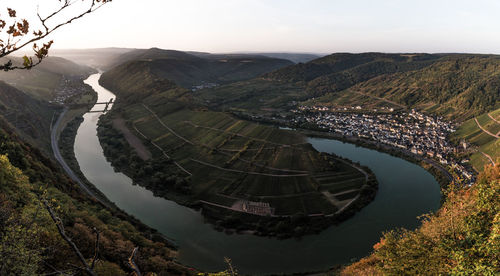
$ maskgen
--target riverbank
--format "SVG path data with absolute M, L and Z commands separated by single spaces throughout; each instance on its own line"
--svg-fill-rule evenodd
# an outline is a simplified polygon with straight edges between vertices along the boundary
M 323 158 L 327 159 L 330 164 L 344 163 L 357 169 L 365 179 L 361 189 L 350 191 L 358 195 L 349 200 L 350 193 L 345 194 L 339 200 L 327 191 L 322 191 L 326 198 L 333 204 L 338 204 L 341 200 L 349 202 L 338 208 L 335 213 L 327 214 L 311 214 L 299 213 L 288 215 L 267 215 L 267 216 L 252 214 L 236 208 L 231 208 L 211 203 L 194 197 L 187 188 L 190 183 L 184 183 L 180 175 L 175 174 L 165 175 L 169 171 L 175 171 L 172 161 L 166 159 L 161 155 L 151 159 L 141 158 L 137 149 L 130 145 L 123 132 L 116 128 L 114 122 L 118 116 L 115 111 L 100 118 L 98 125 L 98 137 L 107 159 L 118 172 L 122 172 L 133 180 L 135 184 L 139 185 L 151 190 L 155 196 L 159 196 L 187 207 L 202 211 L 206 222 L 211 224 L 215 230 L 229 234 L 252 234 L 258 236 L 276 237 L 279 239 L 300 238 L 306 235 L 317 234 L 332 225 L 337 225 L 351 217 L 374 199 L 376 194 L 378 183 L 375 176 L 368 168 L 353 164 L 350 160 L 331 154 L 322 154 Z M 157 172 L 163 172 L 162 176 Z
M 404 150 L 374 141 L 363 138 L 355 137 L 348 137 L 329 132 L 325 132 L 306 129 L 295 129 L 298 131 L 308 136 L 322 138 L 333 139 L 344 142 L 354 144 L 357 146 L 363 147 L 389 154 L 395 157 L 401 158 L 420 166 L 425 169 L 435 177 L 442 189 L 446 189 L 453 179 L 452 175 L 443 167 L 433 160 L 421 157 L 422 156 L 415 155 L 408 151 L 404 151 Z
M 277 120 L 264 119 L 256 120 L 249 116 L 236 112 L 230 112 L 235 117 L 267 125 L 275 126 L 301 132 L 307 136 L 332 139 L 354 144 L 358 146 L 373 149 L 408 161 L 418 165 L 425 169 L 433 175 L 439 183 L 442 190 L 445 190 L 454 179 L 448 170 L 436 161 L 419 155 L 416 155 L 407 150 L 399 148 L 361 137 L 347 136 L 336 133 L 329 132 L 321 130 L 315 127 L 307 128 L 302 128 Z M 445 196 L 443 192 L 441 196 Z
M 53 131 L 54 138 L 58 140 L 58 146 L 62 157 L 72 171 L 85 188 L 90 191 L 89 196 L 94 197 L 101 206 L 111 212 L 112 215 L 122 220 L 128 221 L 137 229 L 146 236 L 155 241 L 164 243 L 170 249 L 177 249 L 176 243 L 159 233 L 157 230 L 146 225 L 136 218 L 120 209 L 89 181 L 82 172 L 75 156 L 74 147 L 75 139 L 79 128 L 84 120 L 83 116 L 93 108 L 80 108 L 64 112 L 66 114 L 57 114 L 64 116 L 60 119 L 60 123 L 55 125 Z M 92 105 L 97 102 L 98 94 L 92 89 L 93 93 L 89 95 L 87 93 L 83 94 L 78 98 L 74 98 L 72 104 L 85 103 L 89 103 Z
M 374 200 L 351 218 L 336 226 L 332 226 L 316 235 L 307 235 L 299 239 L 279 240 L 275 238 L 266 238 L 253 235 L 228 235 L 222 232 L 217 232 L 211 225 L 206 223 L 202 215 L 194 210 L 155 196 L 149 191 L 133 183 L 128 177 L 115 171 L 105 159 L 96 132 L 97 114 L 88 114 L 80 127 L 75 144 L 75 153 L 81 169 L 90 181 L 119 207 L 151 227 L 157 229 L 163 234 L 174 239 L 179 246 L 178 261 L 183 264 L 204 271 L 221 271 L 227 268 L 223 257 L 231 257 L 234 266 L 244 275 L 261 275 L 304 274 L 308 271 L 325 271 L 337 265 L 349 263 L 353 258 L 357 259 L 365 256 L 372 251 L 372 247 L 380 238 L 381 233 L 390 229 L 402 227 L 414 230 L 420 223 L 416 217 L 438 209 L 440 192 L 435 179 L 426 171 L 420 167 L 401 159 L 379 152 L 332 140 L 311 138 L 309 141 L 317 151 L 332 152 L 371 168 L 376 175 L 379 182 L 379 189 Z M 95 78 L 91 85 L 103 96 L 102 101 L 115 96 L 99 86 Z

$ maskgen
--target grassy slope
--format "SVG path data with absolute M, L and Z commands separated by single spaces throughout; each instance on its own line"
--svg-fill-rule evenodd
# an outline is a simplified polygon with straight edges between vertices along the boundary
M 306 143 L 304 137 L 298 134 L 236 119 L 226 113 L 207 111 L 201 106 L 194 103 L 193 96 L 189 91 L 177 88 L 170 82 L 163 80 L 150 72 L 133 67 L 125 69 L 118 67 L 102 75 L 101 84 L 115 92 L 119 98 L 114 110 L 127 120 L 131 129 L 135 127 L 146 137 L 145 143 L 154 142 L 167 152 L 169 156 L 192 174 L 190 182 L 192 193 L 192 199 L 201 199 L 230 207 L 239 199 L 248 199 L 269 202 L 279 215 L 310 214 L 322 213 L 331 214 L 357 195 L 365 182 L 364 177 L 359 171 L 338 161 L 331 163 Z M 340 199 L 341 203 L 336 207 L 320 192 L 327 191 L 335 193 L 354 188 L 357 192 Z M 157 148 L 149 147 L 157 159 L 161 154 Z M 300 175 L 289 177 L 281 177 L 272 175 Z M 159 118 L 155 117 L 146 107 L 150 108 Z M 169 127 L 171 131 L 161 124 L 159 120 Z
M 341 275 L 498 275 L 500 271 L 500 212 L 500 164 L 495 167 L 488 166 L 480 176 L 478 182 L 470 188 L 460 191 L 449 191 L 446 201 L 441 209 L 435 214 L 429 215 L 420 228 L 414 231 L 396 230 L 385 233 L 380 242 L 374 246 L 373 254 L 343 269 Z
M 211 89 L 206 89 L 197 91 L 193 94 L 203 102 L 215 108 L 223 110 L 229 109 L 246 110 L 253 110 L 259 112 L 267 110 L 285 110 L 290 102 L 295 100 L 304 99 L 304 86 L 288 83 L 281 83 L 277 81 L 262 79 L 254 79 L 254 80 L 238 82 Z
M 478 147 L 476 151 L 470 156 L 471 163 L 477 171 L 481 171 L 484 166 L 491 163 L 489 159 L 484 156 L 481 152 L 488 154 L 496 162 L 499 157 L 500 159 L 500 140 L 485 133 L 478 127 L 474 119 L 470 119 L 462 124 L 456 132 L 451 137 L 452 141 L 458 143 L 464 139 L 468 142 Z M 488 113 L 486 113 L 476 117 L 482 127 L 494 134 L 498 133 L 500 130 L 500 124 L 491 119 L 488 115 Z M 489 113 L 494 118 L 500 113 L 500 109 L 498 109 Z

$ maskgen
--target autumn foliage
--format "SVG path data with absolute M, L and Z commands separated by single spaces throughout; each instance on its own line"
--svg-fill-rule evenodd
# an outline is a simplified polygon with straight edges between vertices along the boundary
M 58 29 L 86 15 L 95 11 L 112 0 L 57 0 L 59 6 L 54 10 L 46 14 L 42 14 L 38 11 L 31 15 L 38 19 L 31 23 L 37 23 L 32 25 L 27 19 L 19 18 L 16 10 L 11 8 L 6 8 L 8 17 L 0 15 L 0 58 L 8 56 L 15 52 L 27 47 L 32 47 L 34 57 L 24 56 L 22 65 L 15 65 L 10 59 L 0 64 L 0 70 L 8 71 L 18 69 L 30 69 L 40 63 L 48 54 L 49 50 L 53 43 L 53 41 L 42 42 L 41 45 L 36 43 L 43 40 L 52 33 Z M 80 3 L 87 4 L 82 9 L 67 11 L 73 6 Z M 35 11 L 38 7 L 33 7 Z
M 446 201 L 441 209 L 435 214 L 425 216 L 422 226 L 414 231 L 402 230 L 396 230 L 385 233 L 380 242 L 375 245 L 373 254 L 349 266 L 342 271 L 343 275 L 442 275 L 498 275 L 500 270 L 500 166 L 497 162 L 497 166 L 488 166 L 480 175 L 476 184 L 470 188 L 464 189 L 450 188 Z

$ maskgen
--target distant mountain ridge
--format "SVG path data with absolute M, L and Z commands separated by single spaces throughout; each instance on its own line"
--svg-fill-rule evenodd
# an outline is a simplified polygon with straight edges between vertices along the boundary
M 498 72 L 500 72 L 500 56 L 463 54 L 425 54 L 413 53 L 403 54 L 369 53 L 354 54 L 346 53 L 336 53 L 304 63 L 288 66 L 268 73 L 254 79 L 213 88 L 209 93 L 203 92 L 199 96 L 210 103 L 215 108 L 222 108 L 265 109 L 284 110 L 293 102 L 309 100 L 306 104 L 339 106 L 364 106 L 368 108 L 386 105 L 418 109 L 434 114 L 441 115 L 453 120 L 462 121 L 499 107 L 500 82 Z
M 109 71 L 118 70 L 123 70 L 135 66 L 146 68 L 158 77 L 170 80 L 183 87 L 190 88 L 196 85 L 202 85 L 208 83 L 212 83 L 221 84 L 254 78 L 268 72 L 294 64 L 290 61 L 257 55 L 238 55 L 225 54 L 189 53 L 172 50 L 166 50 L 155 48 L 130 51 L 118 57 L 108 66 L 114 68 Z
M 307 84 L 308 88 L 323 96 L 315 101 L 317 103 L 330 104 L 334 105 L 340 103 L 355 105 L 361 105 L 377 99 L 383 99 L 389 102 L 395 102 L 408 108 L 416 108 L 426 112 L 444 116 L 452 120 L 463 121 L 500 107 L 500 56 L 488 55 L 473 55 L 462 54 L 446 56 L 434 55 L 438 59 L 432 59 L 428 65 L 410 70 L 401 70 L 374 75 L 370 78 L 354 83 L 344 89 L 335 89 L 338 84 L 329 80 L 321 82 L 317 79 Z
M 64 58 L 72 61 L 76 63 L 104 70 L 107 69 L 110 63 L 114 62 L 117 57 L 128 52 L 130 52 L 137 49 L 129 48 L 95 48 L 93 49 L 57 49 L 51 50 L 51 56 L 56 56 Z
M 5 82 L 30 95 L 36 98 L 48 101 L 53 98 L 55 89 L 59 86 L 63 75 L 69 77 L 84 76 L 96 72 L 96 70 L 88 66 L 77 64 L 75 62 L 59 57 L 52 57 L 52 56 L 43 60 L 43 62 L 30 70 L 19 70 L 12 72 L 0 72 L 0 80 Z M 22 63 L 21 58 L 10 57 L 14 64 Z

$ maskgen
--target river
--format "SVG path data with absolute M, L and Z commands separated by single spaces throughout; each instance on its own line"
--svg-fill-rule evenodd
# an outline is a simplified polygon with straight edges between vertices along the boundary
M 337 226 L 333 226 L 316 235 L 310 235 L 298 240 L 280 240 L 249 235 L 228 235 L 214 230 L 211 225 L 205 223 L 203 218 L 199 212 L 179 205 L 174 202 L 153 196 L 152 192 L 132 183 L 131 179 L 121 173 L 117 173 L 105 158 L 97 137 L 97 122 L 101 113 L 87 113 L 77 133 L 74 148 L 76 158 L 84 175 L 92 183 L 120 208 L 172 239 L 179 245 L 179 261 L 183 264 L 207 271 L 225 270 L 224 257 L 230 257 L 239 271 L 246 274 L 263 274 L 301 272 L 326 269 L 335 265 L 348 262 L 352 259 L 366 256 L 380 237 L 382 232 L 397 227 L 414 228 L 418 226 L 417 216 L 438 209 L 440 202 L 440 188 L 433 176 L 419 166 L 387 154 L 330 139 L 309 138 L 309 142 L 319 151 L 332 152 L 370 167 L 376 175 L 379 182 L 379 190 L 374 201 L 364 208 L 353 217 Z M 98 102 L 105 102 L 116 95 L 97 84 L 101 74 L 94 74 L 85 81 L 98 93 Z

